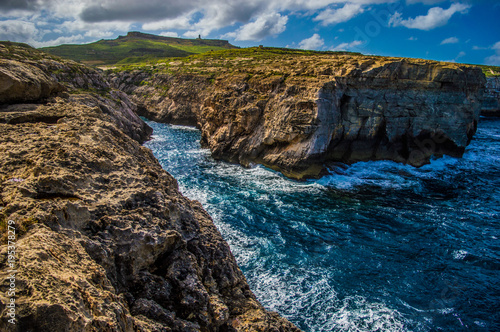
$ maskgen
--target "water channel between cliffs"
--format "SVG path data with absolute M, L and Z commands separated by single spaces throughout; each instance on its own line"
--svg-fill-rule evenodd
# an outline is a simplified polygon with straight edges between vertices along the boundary
M 500 119 L 481 118 L 478 131 L 462 159 L 446 157 L 419 168 L 384 161 L 359 163 L 318 180 L 303 182 L 292 181 L 275 172 L 259 166 L 248 169 L 212 159 L 209 151 L 199 147 L 200 131 L 191 128 L 147 122 L 154 130 L 153 139 L 145 144 L 151 149 L 164 168 L 176 178 L 183 194 L 201 202 L 230 246 L 253 291 L 267 309 L 277 311 L 306 331 L 363 331 L 386 330 L 396 331 L 467 330 L 491 331 L 500 329 Z

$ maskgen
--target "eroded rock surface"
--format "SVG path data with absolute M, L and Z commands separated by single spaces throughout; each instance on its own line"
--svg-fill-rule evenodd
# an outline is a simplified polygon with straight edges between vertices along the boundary
M 123 72 L 118 75 L 111 75 L 110 80 L 112 85 L 121 91 L 127 93 L 133 102 L 138 105 L 137 113 L 151 120 L 163 123 L 168 123 L 180 125 L 198 126 L 201 114 L 200 108 L 204 101 L 208 96 L 210 84 L 206 77 L 194 75 L 168 75 L 159 74 L 155 75 L 139 70 L 128 72 Z
M 486 83 L 486 88 L 481 114 L 487 116 L 500 116 L 500 77 L 488 77 Z
M 46 74 L 37 67 L 14 60 L 8 60 L 2 59 L 0 62 L 0 103 L 25 102 L 30 102 L 37 101 L 50 96 L 50 95 L 63 89 L 57 80 Z
M 14 220 L 16 231 L 16 326 L 8 323 L 7 308 L 10 271 L 7 246 L 0 246 L 0 331 L 288 331 L 299 331 L 296 327 L 276 314 L 267 312 L 251 292 L 226 243 L 201 205 L 182 196 L 175 179 L 162 169 L 150 150 L 140 144 L 152 131 L 132 112 L 135 106 L 123 93 L 110 89 L 98 73 L 71 62 L 66 62 L 51 58 L 49 63 L 66 69 L 42 76 L 62 88 L 29 100 L 9 99 L 2 94 L 3 101 L 10 100 L 0 108 L 0 224 L 5 235 L 8 220 Z M 14 68 L 40 68 L 47 65 L 47 58 L 41 53 L 11 45 L 6 49 L 17 62 Z M 8 74 L 15 78 L 16 69 Z M 29 66 L 16 65 L 26 62 Z
M 143 114 L 157 121 L 197 125 L 202 131 L 202 144 L 210 149 L 215 158 L 246 165 L 259 163 L 280 171 L 287 176 L 298 179 L 322 176 L 328 169 L 330 164 L 340 162 L 349 164 L 360 161 L 377 160 L 392 160 L 417 166 L 428 163 L 431 157 L 444 155 L 461 156 L 476 130 L 485 78 L 480 69 L 470 66 L 422 60 L 338 54 L 285 54 L 281 52 L 254 50 L 250 57 L 226 57 L 210 56 L 181 63 L 172 62 L 147 73 L 139 71 L 116 73 L 112 76 L 113 85 L 124 89 L 147 110 Z

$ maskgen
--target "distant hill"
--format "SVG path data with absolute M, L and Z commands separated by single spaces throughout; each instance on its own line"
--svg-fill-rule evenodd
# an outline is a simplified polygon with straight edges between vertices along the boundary
M 130 63 L 142 62 L 151 59 L 169 57 L 184 57 L 189 55 L 202 53 L 213 50 L 234 49 L 238 48 L 225 40 L 209 39 L 186 39 L 160 36 L 138 32 L 130 32 L 125 36 L 120 36 L 116 39 L 112 40 L 101 40 L 90 44 L 74 45 L 62 45 L 58 46 L 41 48 L 45 52 L 91 65 L 105 65 L 121 63 L 125 64 Z

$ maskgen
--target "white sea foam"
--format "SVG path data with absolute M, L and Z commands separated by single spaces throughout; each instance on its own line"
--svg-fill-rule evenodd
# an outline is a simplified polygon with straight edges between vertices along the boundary
M 447 156 L 440 158 L 432 159 L 430 163 L 419 168 L 390 161 L 377 161 L 359 162 L 351 165 L 339 172 L 334 172 L 330 175 L 325 176 L 316 181 L 319 185 L 342 190 L 350 190 L 367 185 L 374 186 L 386 189 L 396 189 L 413 188 L 420 185 L 418 180 L 438 178 L 444 173 L 448 172 L 466 161 Z M 463 158 L 475 159 L 474 155 L 470 153 Z
M 433 250 L 435 241 L 445 245 L 447 236 L 467 238 L 466 232 L 476 231 L 478 238 L 491 240 L 498 238 L 487 222 L 498 218 L 498 211 L 491 202 L 498 202 L 498 196 L 489 197 L 490 203 L 455 205 L 453 194 L 466 192 L 456 190 L 455 181 L 463 171 L 480 170 L 495 174 L 500 158 L 497 153 L 485 154 L 483 145 L 471 145 L 462 159 L 448 157 L 432 160 L 430 164 L 419 168 L 388 161 L 360 162 L 345 168 L 339 167 L 335 173 L 317 180 L 302 182 L 287 179 L 279 173 L 261 166 L 248 168 L 211 160 L 209 150 L 199 148 L 191 140 L 196 134 L 177 135 L 182 132 L 196 128 L 174 127 L 177 136 L 157 137 L 168 144 L 154 153 L 176 172 L 182 193 L 201 202 L 230 246 L 253 291 L 266 308 L 277 311 L 307 331 L 427 331 L 442 327 L 435 317 L 464 314 L 444 304 L 429 309 L 424 295 L 407 296 L 406 289 L 411 289 L 419 279 L 412 280 L 409 260 L 428 252 L 430 257 L 412 261 L 417 269 L 435 266 L 432 255 L 440 254 L 440 259 L 450 259 Z M 475 252 L 473 244 L 467 243 L 466 248 L 451 252 L 451 264 L 464 264 L 468 251 Z M 477 317 L 477 322 L 463 320 L 470 326 L 488 326 Z M 367 195 L 387 197 L 383 204 Z M 488 254 L 494 256 L 496 247 L 490 246 Z M 432 269 L 427 269 L 431 281 L 434 273 Z
M 343 300 L 340 307 L 331 318 L 332 328 L 324 331 L 407 331 L 402 315 L 398 311 L 388 308 L 385 304 L 378 302 L 371 302 L 361 296 L 349 296 Z
M 237 230 L 229 224 L 220 222 L 218 217 L 219 216 L 215 215 L 214 220 L 216 225 L 219 230 L 224 236 L 224 238 L 231 248 L 231 250 L 235 256 L 239 265 L 242 266 L 246 266 L 252 262 L 257 260 L 259 256 L 259 252 L 258 250 L 260 243 L 259 237 L 255 237 L 247 236 L 243 233 Z
M 404 318 L 398 311 L 390 308 L 380 302 L 372 302 L 361 296 L 349 296 L 343 299 L 338 299 L 338 293 L 331 287 L 326 279 L 319 276 L 317 271 L 299 271 L 283 270 L 278 274 L 268 270 L 258 270 L 255 275 L 251 275 L 249 280 L 256 295 L 266 308 L 284 313 L 291 320 L 303 320 L 303 328 L 310 331 L 406 331 Z
M 322 191 L 324 187 L 313 181 L 305 182 L 300 182 L 291 180 L 284 177 L 279 173 L 261 166 L 258 166 L 250 168 L 245 168 L 238 165 L 223 163 L 218 163 L 206 173 L 211 173 L 220 177 L 230 179 L 240 186 L 250 190 L 258 190 L 265 191 L 269 193 L 282 194 L 299 192 Z
M 369 162 L 362 162 L 356 163 L 350 166 L 341 174 L 334 174 L 328 175 L 318 180 L 317 183 L 324 186 L 338 189 L 349 190 L 360 186 L 369 185 L 391 189 L 410 187 L 415 184 L 415 168 L 411 166 L 403 165 L 387 161 L 371 161 Z
M 158 135 L 155 134 L 151 135 L 151 139 L 157 142 L 163 142 L 167 141 L 167 140 L 166 136 L 162 135 Z
M 207 206 L 209 194 L 208 192 L 199 188 L 193 187 L 188 187 L 183 184 L 184 183 L 179 183 L 179 189 L 182 194 L 191 199 L 200 202 L 203 206 Z
M 457 260 L 461 260 L 465 258 L 467 256 L 468 252 L 465 250 L 460 249 L 462 250 L 457 250 L 453 251 L 453 258 Z
M 192 126 L 176 125 L 169 124 L 168 126 L 172 128 L 171 129 L 183 131 L 199 131 L 199 129 L 195 127 Z

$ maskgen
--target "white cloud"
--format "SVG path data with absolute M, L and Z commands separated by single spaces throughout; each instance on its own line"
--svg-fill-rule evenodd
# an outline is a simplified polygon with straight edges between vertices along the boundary
M 318 34 L 314 34 L 312 37 L 302 40 L 299 44 L 299 48 L 302 49 L 312 50 L 317 49 L 323 46 L 324 45 L 324 41 Z
M 419 40 L 417 39 L 419 38 L 412 36 L 408 38 L 408 40 L 413 41 Z
M 128 0 L 110 0 L 88 1 L 82 0 L 85 4 L 78 16 L 84 21 L 93 23 L 96 22 L 122 21 L 123 22 L 145 22 L 178 17 L 191 11 L 195 8 L 202 8 L 204 3 L 200 0 L 171 0 L 167 1 L 161 0 L 150 0 L 146 1 Z
M 335 47 L 330 50 L 332 51 L 347 51 L 357 47 L 361 45 L 365 42 L 361 41 L 354 41 L 350 43 L 342 43 Z
M 329 8 L 321 12 L 318 16 L 314 18 L 314 21 L 321 21 L 321 24 L 325 26 L 329 25 L 333 25 L 344 22 L 348 21 L 359 14 L 363 13 L 365 11 L 360 4 L 346 3 L 342 8 L 336 9 L 331 9 Z
M 183 37 L 190 38 L 196 38 L 200 36 L 202 36 L 202 31 L 198 31 L 190 30 L 192 31 L 188 31 L 183 34 Z
M 485 64 L 490 65 L 500 66 L 500 54 L 497 54 L 490 56 L 486 58 L 485 59 Z
M 267 18 L 268 19 L 278 12 L 269 6 L 272 1 L 268 2 L 264 0 L 249 1 L 237 0 L 228 2 L 224 0 L 214 0 L 216 1 L 207 2 L 211 5 L 204 4 L 202 7 L 203 9 L 200 13 L 204 15 L 199 21 L 194 24 L 193 28 L 196 30 L 201 30 L 206 34 L 214 30 L 233 25 L 237 23 L 249 24 L 252 20 L 254 22 L 260 18 Z
M 93 30 L 88 30 L 84 35 L 85 37 L 98 38 L 102 39 L 112 37 L 114 34 L 115 33 L 111 31 Z
M 447 0 L 406 0 L 406 3 L 409 5 L 418 3 L 422 3 L 427 5 L 431 5 L 446 1 Z
M 34 15 L 38 14 L 42 11 L 49 13 L 58 18 L 69 17 L 74 17 L 75 13 L 79 13 L 88 1 L 84 0 L 24 0 L 8 0 L 6 1 L 0 1 L 0 9 L 1 13 L 0 16 L 7 17 L 31 17 Z
M 168 37 L 175 37 L 175 38 L 179 37 L 178 33 L 177 32 L 169 31 L 164 31 L 166 32 L 162 32 L 158 35 Z
M 249 40 L 258 41 L 264 39 L 265 37 L 277 35 L 285 31 L 288 18 L 287 16 L 282 16 L 278 13 L 271 13 L 265 15 L 259 16 L 255 21 L 245 24 L 235 31 L 226 34 L 223 36 L 233 38 L 236 40 Z
M 458 62 L 460 58 L 464 57 L 467 54 L 463 51 L 460 51 L 454 59 L 444 60 L 442 61 L 446 62 L 450 62 L 454 63 Z
M 348 3 L 364 5 L 377 4 L 392 3 L 400 1 L 398 0 L 268 0 L 263 2 L 265 2 L 267 7 L 279 11 L 307 11 L 311 14 L 315 13 L 319 10 L 324 9 L 332 5 L 343 5 Z
M 179 35 L 194 37 L 200 36 L 205 37 L 214 36 L 214 32 L 224 28 L 234 30 L 223 36 L 241 40 L 259 40 L 282 33 L 286 29 L 289 16 L 308 17 L 322 25 L 332 25 L 347 21 L 369 10 L 369 5 L 400 2 L 400 0 L 234 0 L 215 0 L 208 2 L 201 0 L 151 0 L 139 2 L 135 0 L 0 0 L 0 20 L 15 22 L 12 27 L 5 27 L 6 23 L 0 23 L 3 27 L 3 39 L 24 42 L 34 42 L 46 43 L 55 41 L 59 37 L 74 38 L 79 35 L 84 36 L 83 43 L 109 37 L 138 28 L 147 32 L 165 33 L 174 31 Z M 424 25 L 421 21 L 427 21 L 423 18 L 435 15 L 434 11 L 447 22 L 454 12 L 463 12 L 469 7 L 455 2 L 449 9 L 431 8 L 427 15 L 403 20 L 400 13 L 396 13 L 391 20 L 391 24 L 418 28 Z M 407 0 L 413 2 L 434 3 L 434 0 Z M 46 41 L 50 35 L 52 41 Z M 31 22 L 36 25 L 25 25 Z
M 208 2 L 201 0 L 151 0 L 139 2 L 134 0 L 0 0 L 0 19 L 33 22 L 38 26 L 45 24 L 52 33 L 62 36 L 70 36 L 82 34 L 89 39 L 109 35 L 109 32 L 128 31 L 133 26 L 142 27 L 146 31 L 179 31 L 189 35 L 200 34 L 205 37 L 220 29 L 235 26 L 234 36 L 241 40 L 259 40 L 266 36 L 279 34 L 285 29 L 288 15 L 302 15 L 309 16 L 318 15 L 320 21 L 333 23 L 340 20 L 345 20 L 351 15 L 362 12 L 361 6 L 373 4 L 394 2 L 398 0 L 234 0 L 215 0 Z M 43 38 L 43 31 L 36 31 L 32 38 L 13 34 L 8 36 L 8 40 L 24 41 Z M 332 5 L 342 7 L 325 11 Z M 328 12 L 334 16 L 329 17 Z
M 456 37 L 450 37 L 445 39 L 440 43 L 441 45 L 448 44 L 454 44 L 459 42 L 459 39 Z
M 423 15 L 403 20 L 401 12 L 397 12 L 393 15 L 391 17 L 389 21 L 389 26 L 397 27 L 398 26 L 403 26 L 411 29 L 430 30 L 442 26 L 446 25 L 451 17 L 456 13 L 466 13 L 471 6 L 459 3 L 453 3 L 448 9 L 444 9 L 440 7 L 434 7 L 429 9 L 427 15 Z
M 82 43 L 99 39 L 112 37 L 118 31 L 126 32 L 130 30 L 131 23 L 119 22 L 106 22 L 90 23 L 84 22 L 78 19 L 61 19 L 61 23 L 56 25 L 50 20 L 55 18 L 59 14 L 54 12 L 52 16 L 42 16 L 39 14 L 30 15 L 26 20 L 22 19 L 12 20 L 0 20 L 0 40 L 7 40 L 27 43 L 35 47 L 39 47 L 52 46 L 63 43 Z
M 32 46 L 39 48 L 39 47 L 43 47 L 54 46 L 64 44 L 73 44 L 82 43 L 84 36 L 80 34 L 72 36 L 62 36 L 52 40 L 40 42 L 41 41 L 34 41 L 32 42 Z
M 149 22 L 142 25 L 142 29 L 147 30 L 158 30 L 177 29 L 184 30 L 192 28 L 191 18 L 193 13 L 188 13 L 190 14 L 183 15 L 176 18 L 159 20 L 160 21 Z
M 33 22 L 14 20 L 8 20 L 4 21 L 0 21 L 0 40 L 11 40 L 18 41 L 27 42 L 31 43 L 35 38 L 39 36 L 38 30 Z
M 37 27 L 42 27 L 51 25 L 47 22 L 45 21 L 36 21 L 35 23 Z
M 500 67 L 500 41 L 498 41 L 492 46 L 491 47 L 495 52 L 495 54 L 486 58 L 485 59 L 485 64 L 492 65 L 499 65 Z
M 99 35 L 102 32 L 110 31 L 129 32 L 132 24 L 129 22 L 102 22 L 90 23 L 77 19 L 74 20 L 69 20 L 65 21 L 59 25 L 59 28 L 68 33 L 75 33 L 82 32 L 89 33 L 91 30 L 95 35 Z

